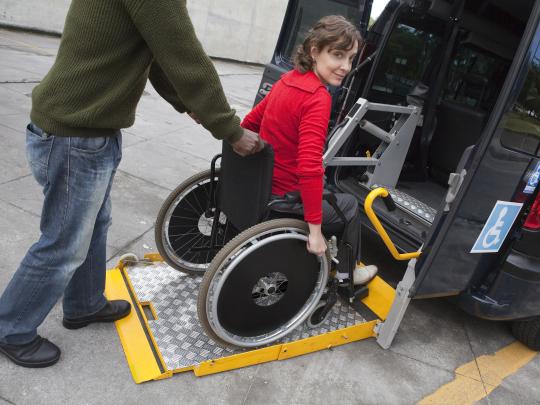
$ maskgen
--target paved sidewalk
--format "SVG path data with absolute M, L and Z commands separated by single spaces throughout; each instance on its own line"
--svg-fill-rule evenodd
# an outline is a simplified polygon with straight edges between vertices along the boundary
M 39 370 L 19 368 L 0 356 L 0 404 L 141 404 L 152 403 L 213 404 L 409 404 L 418 402 L 449 382 L 459 380 L 461 391 L 476 388 L 485 393 L 482 404 L 540 404 L 540 360 L 538 356 L 514 369 L 483 368 L 479 356 L 494 354 L 514 342 L 506 325 L 479 320 L 466 315 L 446 300 L 415 301 L 409 309 L 392 348 L 384 351 L 371 339 L 285 361 L 270 363 L 197 379 L 191 372 L 176 375 L 169 379 L 137 385 L 133 383 L 116 330 L 113 325 L 92 325 L 77 331 L 67 331 L 61 325 L 61 308 L 57 305 L 40 329 L 40 333 L 62 347 L 62 358 L 55 367 Z M 156 94 L 149 85 L 141 99 L 135 125 L 124 131 L 123 159 L 113 187 L 113 222 L 108 243 L 109 267 L 115 267 L 118 255 L 131 251 L 140 256 L 156 251 L 153 234 L 153 225 L 161 203 L 173 188 L 186 178 L 208 167 L 210 158 L 220 150 L 220 143 L 187 116 L 179 114 Z M 29 245 L 37 238 L 42 196 L 26 164 L 24 130 L 30 110 L 30 92 L 53 63 L 59 42 L 57 38 L 0 29 L 0 196 L 0 248 L 3 259 L 0 275 L 0 292 L 4 289 Z M 219 61 L 214 61 L 230 102 L 242 117 L 249 111 L 263 71 L 262 67 Z M 463 373 L 459 367 L 471 362 L 472 374 Z M 373 241 L 367 241 L 374 253 L 381 248 Z

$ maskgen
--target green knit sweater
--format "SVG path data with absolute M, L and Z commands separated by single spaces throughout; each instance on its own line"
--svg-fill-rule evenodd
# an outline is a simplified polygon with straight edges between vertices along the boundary
M 191 111 L 198 117 L 201 123 L 214 137 L 232 142 L 240 138 L 242 133 L 238 118 L 228 104 L 215 69 L 196 36 L 187 11 L 185 0 L 73 0 L 68 13 L 60 46 L 56 60 L 50 71 L 32 93 L 32 121 L 45 131 L 60 136 L 110 136 L 118 129 L 132 126 L 135 116 L 135 110 L 148 78 L 161 96 L 180 112 Z

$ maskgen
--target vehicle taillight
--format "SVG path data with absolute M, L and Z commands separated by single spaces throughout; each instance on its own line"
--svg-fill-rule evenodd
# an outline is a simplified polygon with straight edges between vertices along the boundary
M 526 228 L 533 230 L 537 230 L 540 229 L 540 193 L 538 193 L 525 222 L 523 226 Z

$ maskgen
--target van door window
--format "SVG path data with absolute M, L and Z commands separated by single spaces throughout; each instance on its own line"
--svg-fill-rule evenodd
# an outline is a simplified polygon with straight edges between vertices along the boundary
M 379 65 L 371 88 L 374 99 L 396 104 L 405 102 L 405 98 L 416 83 L 422 80 L 440 42 L 440 36 L 426 30 L 401 22 L 396 27 L 393 31 L 386 46 Z
M 540 47 L 538 47 L 531 62 L 526 78 L 522 86 L 519 96 L 509 112 L 504 116 L 504 131 L 501 138 L 501 142 L 505 147 L 530 154 L 535 154 L 540 157 Z
M 322 17 L 328 15 L 343 15 L 358 27 L 361 32 L 365 32 L 371 10 L 372 0 L 288 0 L 287 8 L 276 46 L 270 63 L 266 66 L 255 101 L 255 105 L 263 99 L 270 90 L 275 82 L 286 72 L 294 68 L 293 59 L 297 48 L 304 40 L 309 29 Z
M 486 111 L 490 111 L 494 104 L 497 98 L 508 69 L 509 63 L 497 57 L 477 49 L 462 44 L 458 48 L 449 68 L 447 84 L 443 93 L 443 99 L 452 102 L 469 107 Z
M 288 35 L 288 39 L 281 51 L 281 62 L 292 66 L 295 53 L 298 46 L 302 43 L 306 36 L 309 29 L 322 17 L 328 15 L 341 15 L 345 17 L 356 24 L 360 22 L 364 13 L 364 8 L 363 3 L 356 0 L 336 0 L 332 1 L 324 0 L 299 0 L 292 25 L 292 32 Z

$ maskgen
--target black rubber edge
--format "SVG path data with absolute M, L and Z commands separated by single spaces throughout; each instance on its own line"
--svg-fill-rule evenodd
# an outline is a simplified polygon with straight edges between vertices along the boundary
M 159 369 L 162 374 L 168 371 L 164 364 L 162 362 L 157 349 L 156 348 L 153 341 L 151 331 L 148 330 L 147 324 L 139 307 L 137 304 L 138 302 L 134 293 L 131 288 L 124 270 L 122 268 L 121 272 L 123 280 L 126 286 L 132 302 L 132 305 L 138 317 L 140 323 L 143 329 L 149 345 L 155 358 L 156 362 L 158 365 Z

